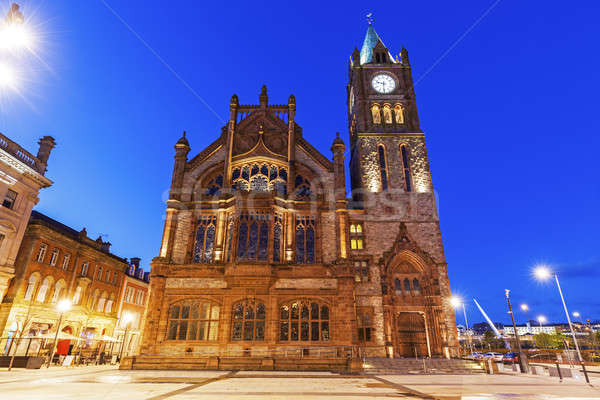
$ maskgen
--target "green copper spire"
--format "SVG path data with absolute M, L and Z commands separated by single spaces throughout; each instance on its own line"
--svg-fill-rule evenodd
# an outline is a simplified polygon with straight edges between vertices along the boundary
M 360 64 L 363 65 L 372 62 L 373 56 L 373 49 L 381 39 L 380 38 L 374 29 L 370 21 L 369 24 L 362 47 L 360 53 Z M 395 62 L 393 58 L 390 53 L 390 58 L 391 62 Z

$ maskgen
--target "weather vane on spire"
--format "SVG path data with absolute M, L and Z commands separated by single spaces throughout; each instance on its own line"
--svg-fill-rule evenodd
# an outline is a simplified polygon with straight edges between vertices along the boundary
M 366 16 L 369 24 L 370 26 L 372 22 L 372 13 L 368 13 Z

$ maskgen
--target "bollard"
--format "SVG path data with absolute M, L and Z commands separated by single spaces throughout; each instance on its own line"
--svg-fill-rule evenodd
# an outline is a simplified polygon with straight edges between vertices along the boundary
M 587 371 L 585 367 L 585 363 L 582 361 L 581 363 L 583 371 L 587 384 L 590 384 L 590 381 L 588 376 Z
M 563 381 L 562 372 L 560 368 L 560 364 L 557 362 L 556 364 L 559 377 L 561 383 Z

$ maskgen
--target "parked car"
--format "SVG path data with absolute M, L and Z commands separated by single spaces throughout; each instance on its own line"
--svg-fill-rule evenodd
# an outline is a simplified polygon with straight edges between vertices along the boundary
M 502 362 L 506 364 L 509 363 L 516 363 L 519 361 L 519 357 L 518 353 L 512 352 L 507 352 L 509 353 L 505 353 L 502 359 Z
M 483 358 L 483 354 L 478 352 L 473 352 L 465 357 L 466 359 L 475 360 L 481 359 Z
M 495 352 L 489 352 L 484 354 L 484 358 L 486 359 L 490 359 L 494 361 L 502 361 L 504 356 L 504 354 Z

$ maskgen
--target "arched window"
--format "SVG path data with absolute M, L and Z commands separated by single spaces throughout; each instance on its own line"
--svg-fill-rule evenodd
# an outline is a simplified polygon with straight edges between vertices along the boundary
M 218 175 L 217 177 L 213 179 L 207 184 L 207 188 L 205 192 L 206 197 L 207 196 L 219 196 L 221 193 L 222 188 L 223 184 L 223 177 L 222 175 Z
M 417 278 L 414 278 L 413 281 L 413 295 L 420 295 L 421 293 L 420 284 Z
M 106 313 L 111 313 L 112 311 L 113 300 L 108 300 L 106 303 L 104 311 Z
M 45 244 L 41 244 L 39 250 L 36 260 L 41 263 L 43 262 L 47 251 L 47 245 Z
M 277 215 L 275 217 L 275 221 L 273 229 L 273 262 L 277 263 L 281 262 L 282 242 L 281 238 L 282 230 L 282 221 L 281 216 Z
M 391 108 L 389 104 L 385 104 L 383 107 L 383 112 L 384 120 L 385 124 L 392 124 L 393 120 L 392 116 L 392 112 Z
M 197 225 L 193 262 L 196 263 L 211 263 L 213 260 L 213 251 L 216 226 L 216 216 L 203 216 L 199 218 Z
M 96 311 L 101 312 L 105 309 L 104 308 L 106 301 L 105 297 L 101 297 L 98 302 L 96 307 Z
M 58 260 L 59 250 L 56 248 L 54 248 L 51 254 L 50 264 L 51 266 L 55 266 Z
M 187 301 L 169 306 L 169 322 L 167 336 L 167 340 L 182 340 L 215 341 L 218 337 L 218 330 L 220 307 L 218 304 L 204 300 Z
M 394 283 L 394 288 L 396 292 L 401 292 L 402 290 L 402 284 L 400 280 L 401 279 L 395 278 Z
M 406 295 L 409 295 L 411 291 L 410 282 L 408 278 L 405 278 L 404 281 L 404 291 Z
M 329 309 L 327 305 L 321 305 L 317 302 L 305 301 L 294 301 L 294 302 L 280 306 L 280 341 L 328 341 L 330 337 L 329 322 Z
M 315 221 L 314 217 L 304 216 L 300 216 L 296 218 L 296 262 L 302 264 L 314 264 L 316 259 L 315 254 Z
M 26 300 L 30 300 L 32 297 L 36 287 L 38 279 L 37 275 L 32 275 L 29 279 L 28 284 L 24 298 Z
M 301 199 L 306 199 L 312 196 L 311 184 L 309 180 L 298 174 L 295 179 L 295 192 L 296 198 Z
M 231 254 L 232 250 L 232 246 L 234 230 L 234 224 L 233 219 L 234 218 L 230 217 L 229 222 L 227 226 L 227 235 L 226 252 L 227 250 L 226 261 L 230 263 L 232 256 Z
M 81 301 L 82 293 L 82 288 L 81 286 L 77 286 L 73 298 L 73 304 L 75 305 L 79 305 Z
M 248 300 L 237 304 L 233 306 L 232 323 L 232 341 L 260 341 L 264 340 L 265 332 L 265 328 L 266 310 L 264 304 L 256 302 L 252 300 Z
M 396 124 L 403 124 L 404 122 L 404 115 L 403 108 L 400 104 L 396 104 L 394 107 L 394 111 L 395 121 Z
M 54 292 L 51 301 L 52 305 L 53 304 L 57 303 L 60 298 L 62 297 L 62 293 L 63 291 L 66 286 L 65 282 L 63 280 L 59 280 L 55 285 Z
M 42 283 L 42 284 L 38 292 L 36 299 L 36 301 L 41 303 L 45 302 L 47 293 L 49 288 L 51 284 L 51 280 L 50 277 L 46 277 Z
M 363 234 L 363 230 L 362 223 L 351 223 L 350 228 L 350 232 L 351 250 L 362 250 L 364 247 Z
M 381 185 L 382 191 L 387 191 L 388 189 L 388 183 L 387 164 L 385 152 L 385 149 L 383 145 L 379 145 L 378 148 L 378 156 L 380 171 Z
M 405 180 L 405 187 L 407 192 L 411 192 L 412 190 L 412 183 L 409 165 L 408 152 L 406 145 L 402 145 L 401 148 L 401 154 L 403 167 L 403 171 Z
M 267 163 L 260 164 L 256 163 L 235 167 L 232 171 L 231 179 L 233 184 L 232 187 L 235 190 L 268 192 L 273 191 L 279 194 L 283 195 L 287 193 L 287 172 L 286 168 L 275 165 L 265 164 Z
M 244 214 L 240 215 L 240 219 L 238 235 L 237 252 L 237 256 L 238 260 L 250 260 L 267 261 L 268 255 L 269 231 L 269 222 L 270 216 L 267 214 L 258 213 L 256 214 Z
M 372 118 L 374 124 L 380 124 L 381 122 L 381 116 L 380 109 L 379 105 L 375 104 L 373 104 L 371 108 Z

